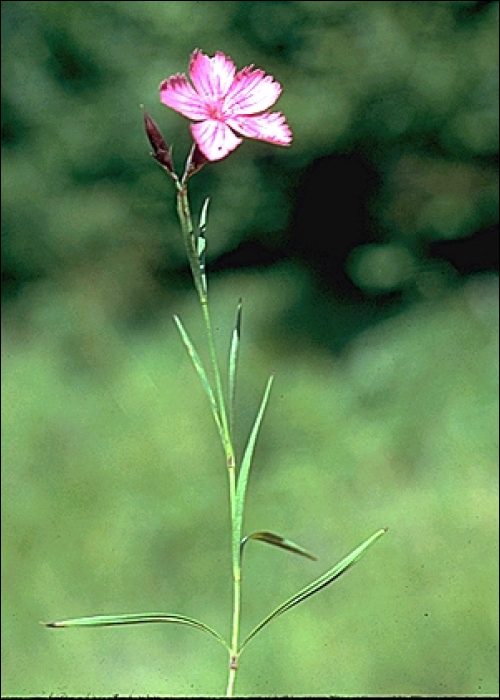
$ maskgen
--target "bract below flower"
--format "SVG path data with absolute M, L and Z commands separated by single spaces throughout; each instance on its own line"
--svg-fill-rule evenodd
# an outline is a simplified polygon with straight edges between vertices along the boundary
M 270 76 L 250 65 L 237 72 L 232 60 L 219 51 L 211 58 L 196 48 L 191 57 L 189 69 L 192 86 L 184 74 L 176 74 L 160 84 L 160 98 L 162 102 L 194 122 L 190 127 L 193 139 L 203 155 L 210 161 L 216 161 L 225 157 L 242 143 L 244 137 L 256 139 L 284 146 L 292 142 L 292 133 L 281 112 L 271 112 L 266 111 L 276 102 L 282 91 L 281 85 Z

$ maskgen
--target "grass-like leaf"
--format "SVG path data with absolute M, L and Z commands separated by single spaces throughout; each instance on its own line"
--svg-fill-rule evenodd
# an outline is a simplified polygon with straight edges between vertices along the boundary
M 202 206 L 199 222 L 199 234 L 196 243 L 201 279 L 202 286 L 205 296 L 207 292 L 206 265 L 206 237 L 207 217 L 209 201 L 209 198 L 206 198 Z
M 236 376 L 239 352 L 241 332 L 242 306 L 242 301 L 240 297 L 237 305 L 236 318 L 230 344 L 229 360 L 228 383 L 229 423 L 230 435 L 233 436 L 235 406 L 236 384 Z
M 220 435 L 223 437 L 223 431 L 218 406 L 215 395 L 202 362 L 179 317 L 174 315 L 174 320 L 181 335 L 181 337 L 191 359 L 209 400 L 212 413 Z
M 242 538 L 240 545 L 241 553 L 245 545 L 250 540 L 258 540 L 281 548 L 291 552 L 305 557 L 316 562 L 316 557 L 303 548 L 297 545 L 291 541 L 273 533 L 266 531 L 258 531 Z
M 274 610 L 255 627 L 246 638 L 239 649 L 240 654 L 251 639 L 267 625 L 271 621 L 321 590 L 338 578 L 363 556 L 367 549 L 387 531 L 387 528 L 383 528 L 370 537 L 327 572 L 292 596 Z
M 115 626 L 136 624 L 159 623 L 171 623 L 185 625 L 195 628 L 208 633 L 219 641 L 225 648 L 229 650 L 227 643 L 216 631 L 198 620 L 188 617 L 180 615 L 160 613 L 144 613 L 140 614 L 103 615 L 70 619 L 68 620 L 42 623 L 45 627 L 56 628 L 93 627 Z
M 236 492 L 234 517 L 233 538 L 232 546 L 234 555 L 240 556 L 240 548 L 241 534 L 245 497 L 249 474 L 256 442 L 266 407 L 268 402 L 271 389 L 274 378 L 272 374 L 267 383 L 261 403 L 252 429 L 243 455 L 240 471 L 239 470 Z

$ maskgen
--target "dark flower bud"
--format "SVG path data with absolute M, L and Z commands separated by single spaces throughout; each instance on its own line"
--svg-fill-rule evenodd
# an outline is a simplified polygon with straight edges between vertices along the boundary
M 171 175 L 175 175 L 171 152 L 158 127 L 152 118 L 144 111 L 144 122 L 146 134 L 153 149 L 152 155 L 155 159 L 162 167 L 166 168 Z

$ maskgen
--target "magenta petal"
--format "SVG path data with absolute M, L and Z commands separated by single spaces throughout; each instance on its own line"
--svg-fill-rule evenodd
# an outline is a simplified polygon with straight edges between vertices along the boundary
M 285 117 L 279 112 L 275 112 L 252 116 L 232 117 L 226 120 L 227 125 L 245 137 L 257 139 L 281 145 L 289 145 L 292 141 L 293 136 L 290 127 L 286 124 Z
M 196 120 L 204 120 L 207 116 L 207 111 L 205 102 L 197 93 L 189 83 L 185 75 L 178 74 L 162 82 L 160 86 L 160 99 L 166 105 L 177 111 L 189 119 Z
M 253 70 L 251 66 L 240 70 L 236 76 L 224 99 L 224 112 L 227 116 L 247 114 L 254 114 L 262 112 L 268 109 L 276 102 L 282 91 L 281 85 L 270 76 L 265 76 L 264 72 L 257 69 Z
M 233 62 L 221 52 L 217 52 L 212 58 L 204 54 L 199 50 L 195 50 L 192 55 L 190 65 L 190 76 L 194 86 L 202 98 L 212 102 L 222 99 L 229 89 L 233 81 L 236 68 Z
M 217 120 L 209 120 L 191 125 L 191 131 L 195 142 L 200 150 L 207 159 L 211 161 L 216 161 L 225 157 L 239 146 L 242 140 L 236 136 L 226 124 Z
M 197 48 L 192 54 L 189 69 L 192 85 L 183 74 L 176 74 L 160 85 L 160 96 L 162 102 L 196 123 L 191 125 L 191 131 L 199 152 L 209 161 L 221 160 L 242 143 L 240 136 L 257 139 L 284 146 L 292 143 L 292 133 L 281 112 L 268 113 L 268 109 L 276 102 L 282 91 L 281 85 L 273 77 L 250 65 L 237 72 L 234 62 L 221 52 L 216 52 L 212 58 Z

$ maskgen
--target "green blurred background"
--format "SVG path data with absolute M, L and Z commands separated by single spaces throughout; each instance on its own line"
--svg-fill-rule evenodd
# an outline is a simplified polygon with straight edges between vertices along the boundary
M 164 625 L 92 630 L 46 630 L 37 621 L 103 613 L 162 611 L 192 615 L 228 635 L 230 599 L 229 549 L 225 468 L 205 397 L 171 319 L 178 312 L 198 346 L 203 336 L 176 220 L 172 186 L 149 155 L 140 106 L 144 104 L 173 147 L 179 170 L 191 144 L 186 120 L 159 103 L 157 85 L 171 74 L 186 71 L 191 50 L 224 51 L 241 67 L 253 63 L 283 83 L 279 105 L 295 134 L 289 150 L 249 140 L 225 161 L 204 167 L 190 184 L 194 211 L 210 195 L 209 260 L 212 311 L 221 358 L 225 358 L 237 299 L 242 295 L 244 306 L 237 430 L 242 447 L 270 370 L 277 377 L 256 452 L 247 505 L 246 532 L 268 528 L 316 552 L 317 564 L 256 542 L 249 545 L 245 563 L 243 633 L 248 632 L 270 609 L 328 568 L 382 525 L 391 532 L 346 576 L 263 631 L 243 655 L 237 689 L 240 694 L 498 694 L 498 2 L 2 2 L 2 652 L 4 695 L 218 695 L 224 691 L 226 658 L 214 641 L 191 629 Z

